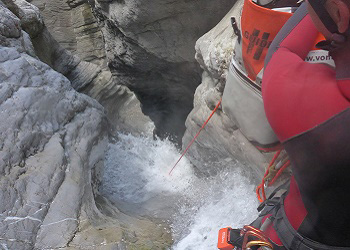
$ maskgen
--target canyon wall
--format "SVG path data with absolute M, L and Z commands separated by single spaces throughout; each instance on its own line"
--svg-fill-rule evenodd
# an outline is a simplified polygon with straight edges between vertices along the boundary
M 46 63 L 69 79 L 75 89 L 92 97 L 102 104 L 112 125 L 111 129 L 115 132 L 118 131 L 122 132 L 141 133 L 148 132 L 153 125 L 150 119 L 141 112 L 141 105 L 134 93 L 129 90 L 126 86 L 120 84 L 112 74 L 108 67 L 106 62 L 104 41 L 101 30 L 92 12 L 90 5 L 85 1 L 47 1 L 35 0 L 31 2 L 36 5 L 42 12 L 45 23 L 42 28 L 32 32 L 28 31 L 31 37 L 36 53 L 40 60 Z
M 109 124 L 103 108 L 96 100 L 75 91 L 69 79 L 39 60 L 30 38 L 45 30 L 43 21 L 37 8 L 23 0 L 5 0 L 0 2 L 0 170 L 0 246 L 5 249 L 54 249 L 58 248 L 85 249 L 146 249 L 163 248 L 171 244 L 170 235 L 165 232 L 163 225 L 146 219 L 130 217 L 122 213 L 99 194 L 98 189 L 103 171 L 104 160 L 108 139 Z
M 180 142 L 185 129 L 184 122 L 188 114 L 193 107 L 193 94 L 200 81 L 200 69 L 194 57 L 195 53 L 194 46 L 197 39 L 212 28 L 227 12 L 232 6 L 234 2 L 230 0 L 210 1 L 206 0 L 188 1 L 157 0 L 151 1 L 134 0 L 130 1 L 90 1 L 94 13 L 100 23 L 104 37 L 108 66 L 119 83 L 127 86 L 135 93 L 142 104 L 142 111 L 154 121 L 156 128 L 155 133 L 162 137 L 171 135 L 174 141 Z
M 212 28 L 227 12 L 232 6 L 235 1 L 230 0 L 210 1 L 206 0 L 194 1 L 172 1 L 168 0 L 146 1 L 137 0 L 133 1 L 70 0 L 64 1 L 54 1 L 32 0 L 31 2 L 39 7 L 43 14 L 47 28 L 60 45 L 82 60 L 88 62 L 92 62 L 111 74 L 104 73 L 104 78 L 112 77 L 112 80 L 107 79 L 107 83 L 92 83 L 81 91 L 95 98 L 105 107 L 109 118 L 114 124 L 119 120 L 126 120 L 127 124 L 136 122 L 141 118 L 139 114 L 130 122 L 116 106 L 120 106 L 124 109 L 132 106 L 129 113 L 136 111 L 141 107 L 144 114 L 150 117 L 155 125 L 155 134 L 161 137 L 169 136 L 181 145 L 181 139 L 185 129 L 184 122 L 188 114 L 193 107 L 193 94 L 200 81 L 200 69 L 194 57 L 195 53 L 194 46 L 197 39 Z M 138 122 L 139 130 L 146 130 L 142 126 L 147 120 L 143 117 L 141 122 Z M 134 92 L 141 103 L 140 105 L 128 88 Z M 129 126 L 121 127 L 126 130 Z M 90 67 L 89 71 L 95 71 Z
M 46 26 L 56 41 L 66 49 L 70 51 L 84 61 L 91 62 L 105 68 L 107 67 L 105 49 L 102 33 L 96 20 L 92 13 L 90 5 L 85 0 L 75 1 L 77 0 L 59 1 L 35 0 L 30 0 L 31 3 L 38 7 L 45 21 Z

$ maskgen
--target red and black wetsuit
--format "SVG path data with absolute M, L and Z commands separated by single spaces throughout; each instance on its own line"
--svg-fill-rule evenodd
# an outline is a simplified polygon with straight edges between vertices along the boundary
M 279 33 L 269 51 L 262 84 L 262 92 L 266 114 L 271 126 L 286 150 L 291 160 L 293 173 L 289 191 L 284 201 L 284 210 L 290 224 L 302 236 L 327 245 L 334 246 L 350 247 L 350 108 L 350 79 L 337 79 L 335 70 L 327 65 L 323 64 L 313 64 L 303 61 L 313 46 L 318 33 L 315 27 L 306 11 L 299 11 Z M 282 244 L 274 229 L 270 227 L 267 232 L 272 240 L 279 245 Z

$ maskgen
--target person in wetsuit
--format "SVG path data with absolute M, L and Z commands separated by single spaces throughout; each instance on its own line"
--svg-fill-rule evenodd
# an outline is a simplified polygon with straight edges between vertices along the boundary
M 262 88 L 265 111 L 269 122 L 290 157 L 293 173 L 289 190 L 282 203 L 282 212 L 273 217 L 284 217 L 285 220 L 278 218 L 265 232 L 277 246 L 283 246 L 288 249 L 350 249 L 350 96 L 350 39 L 348 34 L 350 15 L 350 0 L 309 0 L 307 12 L 306 5 L 300 8 L 281 30 L 271 46 L 266 60 Z M 335 62 L 335 69 L 323 63 L 314 64 L 304 61 L 314 44 L 319 31 L 324 34 L 327 40 L 322 43 L 323 48 L 328 50 Z M 294 230 L 295 232 L 292 238 L 285 236 Z

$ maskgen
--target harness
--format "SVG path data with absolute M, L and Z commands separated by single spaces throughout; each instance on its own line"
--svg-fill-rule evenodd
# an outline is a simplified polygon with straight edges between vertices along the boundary
M 241 229 L 224 228 L 219 231 L 219 241 L 218 248 L 226 250 L 230 249 L 239 250 L 249 249 L 254 250 L 261 249 L 265 250 L 269 249 L 278 250 L 349 250 L 350 247 L 338 247 L 326 245 L 315 241 L 301 235 L 293 228 L 288 219 L 284 207 L 284 201 L 287 194 L 290 182 L 289 180 L 280 186 L 258 207 L 258 211 L 260 212 L 259 217 L 248 226 L 245 226 Z M 283 245 L 282 247 L 269 240 L 267 240 L 267 236 L 264 234 L 264 230 L 272 223 L 277 234 Z M 227 239 L 225 247 L 220 243 L 220 239 L 223 241 L 222 232 L 226 232 Z
M 272 216 L 274 228 L 283 244 L 286 249 L 297 250 L 341 250 L 350 249 L 349 247 L 337 247 L 325 245 L 307 238 L 299 234 L 292 226 L 289 222 L 285 212 L 284 205 L 284 201 L 285 193 L 280 199 L 278 204 L 274 207 Z

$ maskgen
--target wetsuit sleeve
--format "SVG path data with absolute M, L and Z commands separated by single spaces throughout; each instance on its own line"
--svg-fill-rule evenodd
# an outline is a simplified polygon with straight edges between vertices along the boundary
M 287 50 L 283 52 L 291 53 L 298 56 L 303 62 L 308 53 L 314 45 L 318 32 L 314 26 L 310 18 L 307 14 L 307 7 L 305 3 L 303 3 L 291 18 L 290 18 L 277 35 L 270 47 L 267 55 L 265 61 L 265 69 L 270 61 L 272 57 L 275 53 L 281 53 L 283 48 Z
M 262 93 L 265 111 L 268 120 L 272 128 L 282 143 L 289 139 L 306 131 L 325 121 L 330 117 L 344 109 L 349 103 L 340 92 L 336 82 L 334 69 L 324 64 L 318 63 L 309 63 L 304 61 L 309 52 L 313 47 L 317 39 L 318 33 L 310 17 L 307 13 L 304 5 L 286 24 L 279 33 L 277 39 L 270 48 L 269 58 L 267 58 L 262 83 Z

